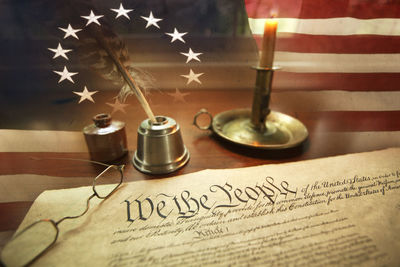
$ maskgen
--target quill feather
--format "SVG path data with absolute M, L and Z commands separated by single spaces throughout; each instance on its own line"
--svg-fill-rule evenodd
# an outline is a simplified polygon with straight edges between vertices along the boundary
M 89 64 L 91 68 L 101 75 L 105 79 L 110 81 L 114 84 L 119 85 L 123 84 L 119 94 L 119 98 L 124 101 L 129 94 L 134 94 L 144 110 L 147 116 L 152 122 L 156 122 L 155 116 L 151 109 L 149 104 L 140 88 L 147 88 L 151 86 L 152 82 L 148 75 L 130 66 L 129 65 L 129 54 L 124 43 L 111 29 L 103 19 L 101 26 L 95 25 L 90 25 L 84 29 L 88 32 L 89 36 L 82 36 L 79 48 L 81 61 Z M 85 4 L 84 10 L 95 10 L 95 8 L 87 2 Z M 77 9 L 78 5 L 72 5 Z M 81 1 L 79 1 L 82 6 Z
M 153 122 L 157 122 L 153 113 L 147 101 L 136 82 L 132 77 L 127 68 L 123 65 L 121 61 L 114 51 L 107 42 L 107 41 L 98 29 L 92 29 L 93 36 L 104 50 L 105 50 L 112 60 L 125 81 L 132 90 L 138 99 L 139 102 L 143 108 L 149 119 Z

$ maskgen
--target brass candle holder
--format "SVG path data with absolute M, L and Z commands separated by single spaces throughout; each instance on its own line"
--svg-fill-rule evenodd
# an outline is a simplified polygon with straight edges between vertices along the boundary
M 279 68 L 270 68 L 254 67 L 257 73 L 253 99 L 252 109 L 236 109 L 223 112 L 218 114 L 214 117 L 205 109 L 200 110 L 194 117 L 194 125 L 203 130 L 211 130 L 219 136 L 233 143 L 252 148 L 263 149 L 283 149 L 293 147 L 298 145 L 305 141 L 308 136 L 308 132 L 304 124 L 298 120 L 288 115 L 278 112 L 270 110 L 269 105 L 271 93 L 271 89 L 274 71 Z M 210 117 L 210 124 L 201 126 L 197 121 L 199 116 L 204 114 Z

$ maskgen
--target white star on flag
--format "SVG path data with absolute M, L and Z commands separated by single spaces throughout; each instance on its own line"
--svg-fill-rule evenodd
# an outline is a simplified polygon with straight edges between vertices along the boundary
M 181 93 L 177 87 L 175 93 L 166 93 L 170 96 L 174 98 L 174 102 L 181 102 L 186 103 L 186 100 L 183 98 L 186 96 L 190 94 L 191 93 Z
M 183 36 L 187 34 L 187 32 L 181 33 L 180 34 L 176 28 L 174 28 L 174 32 L 172 33 L 165 33 L 168 35 L 172 37 L 171 43 L 175 41 L 175 40 L 179 40 L 184 43 L 185 43 L 185 42 L 182 37 Z
M 189 84 L 193 81 L 197 82 L 197 83 L 201 84 L 201 82 L 198 78 L 205 73 L 197 73 L 197 74 L 192 71 L 192 69 L 190 69 L 190 71 L 188 75 L 181 75 L 181 76 L 186 78 L 188 79 L 187 84 Z
M 126 110 L 125 112 L 124 108 L 130 105 L 128 104 L 124 104 L 120 102 L 119 102 L 118 98 L 115 98 L 115 102 L 113 103 L 106 103 L 107 105 L 112 107 L 113 108 L 112 113 L 112 114 L 118 111 L 120 111 L 126 114 Z
M 66 67 L 65 65 L 64 68 L 62 72 L 58 71 L 53 71 L 56 73 L 61 76 L 59 81 L 58 83 L 62 82 L 62 81 L 67 79 L 68 80 L 73 83 L 74 83 L 74 82 L 71 77 L 74 75 L 78 74 L 77 72 L 73 73 L 74 72 L 69 72 Z
M 58 47 L 54 49 L 53 48 L 49 48 L 47 49 L 55 53 L 55 56 L 54 54 L 53 59 L 59 57 L 59 56 L 63 57 L 68 60 L 68 58 L 66 54 L 67 53 L 73 50 L 69 49 L 63 49 L 60 43 L 58 43 Z
M 187 53 L 185 53 L 181 52 L 181 54 L 186 56 L 187 58 L 187 59 L 186 63 L 190 62 L 192 59 L 196 60 L 200 62 L 200 58 L 199 60 L 198 56 L 204 53 L 194 53 L 191 48 L 189 48 L 189 52 Z
M 128 14 L 130 12 L 134 10 L 132 9 L 125 9 L 122 4 L 121 2 L 120 5 L 119 9 L 110 9 L 113 11 L 117 13 L 116 18 L 121 17 L 119 16 L 123 16 L 130 20 L 130 18 Z
M 153 25 L 154 26 L 158 28 L 160 28 L 158 24 L 156 23 L 158 22 L 162 20 L 163 19 L 155 18 L 154 18 L 153 14 L 151 11 L 149 17 L 147 17 L 141 16 L 141 18 L 145 19 L 147 22 L 146 28 L 148 28 L 148 27 Z
M 88 100 L 94 103 L 95 102 L 92 97 L 92 95 L 98 92 L 99 91 L 91 91 L 93 92 L 88 91 L 87 87 L 85 86 L 83 91 L 81 92 L 77 92 L 73 91 L 73 93 L 80 96 L 80 99 L 78 104 L 85 100 Z
M 77 35 L 75 34 L 80 31 L 82 30 L 80 29 L 73 29 L 71 25 L 69 23 L 67 28 L 63 28 L 59 27 L 59 29 L 65 32 L 65 34 L 64 39 L 65 39 L 70 36 L 75 37 L 73 38 L 79 39 Z
M 99 19 L 105 15 L 98 15 L 96 16 L 91 9 L 89 16 L 81 16 L 81 17 L 86 19 L 88 20 L 86 25 L 84 26 L 87 26 L 92 23 L 96 23 L 94 24 L 100 25 L 99 21 L 97 20 Z

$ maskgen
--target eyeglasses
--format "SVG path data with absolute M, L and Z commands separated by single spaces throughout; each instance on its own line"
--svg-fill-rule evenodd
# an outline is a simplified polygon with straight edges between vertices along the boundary
M 98 162 L 88 161 L 97 164 L 98 164 L 108 167 L 94 178 L 92 187 L 93 193 L 86 201 L 86 208 L 81 214 L 73 216 L 67 216 L 55 221 L 51 219 L 43 219 L 36 221 L 17 233 L 5 246 L 1 254 L 1 263 L 6 266 L 27 266 L 31 264 L 47 251 L 53 244 L 55 244 L 59 235 L 59 224 L 65 220 L 70 220 L 79 218 L 86 214 L 89 209 L 90 200 L 95 197 L 101 199 L 105 199 L 111 196 L 119 187 L 123 181 L 123 170 L 126 165 L 109 165 Z M 114 184 L 98 185 L 101 183 L 108 183 L 110 182 L 114 182 Z

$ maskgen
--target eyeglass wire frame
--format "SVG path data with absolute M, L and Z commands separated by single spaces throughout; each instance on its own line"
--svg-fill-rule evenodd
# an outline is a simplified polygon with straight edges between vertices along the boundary
M 125 165 L 110 165 L 99 162 L 92 161 L 86 161 L 88 162 L 99 164 L 105 166 L 109 166 L 94 178 L 92 186 L 93 194 L 89 196 L 86 202 L 86 207 L 84 211 L 80 214 L 75 216 L 66 216 L 62 218 L 57 221 L 50 219 L 41 219 L 32 223 L 16 234 L 12 238 L 8 243 L 12 242 L 14 240 L 23 234 L 36 225 L 42 222 L 46 222 L 51 224 L 54 229 L 56 230 L 54 238 L 49 245 L 45 246 L 40 252 L 29 261 L 22 266 L 28 266 L 32 264 L 36 260 L 42 256 L 49 248 L 55 244 L 59 236 L 60 229 L 59 231 L 58 225 L 65 220 L 76 219 L 81 217 L 86 214 L 90 207 L 90 200 L 95 196 L 103 200 L 109 197 L 119 188 L 123 181 L 124 177 L 123 172 Z M 105 174 L 110 168 L 115 168 L 119 171 L 120 175 L 120 180 L 112 191 L 105 196 L 101 196 L 96 190 L 96 184 L 97 180 Z M 0 265 L 6 266 L 1 258 Z M 87 160 L 78 160 L 81 161 L 85 161 Z M 68 160 L 73 160 L 72 158 Z

